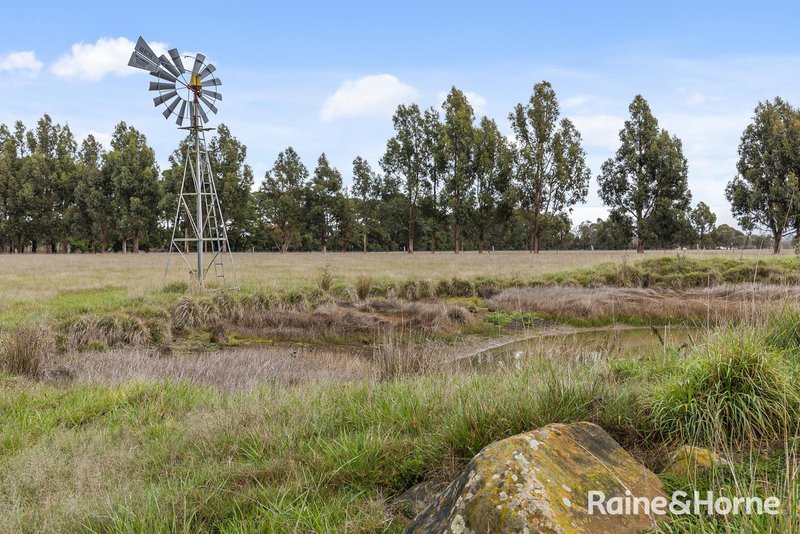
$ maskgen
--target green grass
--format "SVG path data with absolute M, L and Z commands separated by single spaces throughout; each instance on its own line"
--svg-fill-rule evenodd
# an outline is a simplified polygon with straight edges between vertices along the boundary
M 648 463 L 665 448 L 684 443 L 703 443 L 736 450 L 735 476 L 717 472 L 716 478 L 688 481 L 664 476 L 668 488 L 711 486 L 734 492 L 773 491 L 797 503 L 795 479 L 783 480 L 794 455 L 766 447 L 767 442 L 791 441 L 800 419 L 800 314 L 792 308 L 763 326 L 745 325 L 722 331 L 709 345 L 582 365 L 538 359 L 525 361 L 519 370 L 477 374 L 444 372 L 380 382 L 343 385 L 314 384 L 291 388 L 266 385 L 249 394 L 224 394 L 214 389 L 167 383 L 59 386 L 0 373 L 0 510 L 0 531 L 193 532 L 401 531 L 408 520 L 390 504 L 393 498 L 418 481 L 450 478 L 476 453 L 490 442 L 554 422 L 593 421 Z M 201 343 L 198 333 L 212 316 L 253 312 L 282 302 L 303 309 L 344 296 L 348 288 L 333 281 L 325 292 L 318 287 L 205 295 L 184 294 L 181 287 L 134 298 L 115 288 L 60 293 L 43 303 L 31 304 L 20 317 L 46 317 L 61 336 L 67 336 L 79 320 L 90 336 L 81 342 L 88 348 L 108 345 L 118 338 L 105 329 L 133 332 L 157 344 L 152 324 L 172 322 L 187 346 Z M 667 258 L 520 280 L 513 277 L 438 282 L 370 280 L 369 295 L 407 295 L 417 299 L 433 293 L 478 309 L 485 297 L 508 284 L 608 284 L 676 288 L 749 281 L 756 271 L 754 261 Z M 759 262 L 756 280 L 790 283 L 799 265 L 793 258 Z M 492 312 L 474 331 L 480 333 L 539 318 L 532 313 Z M 727 525 L 694 519 L 676 521 L 668 527 L 675 531 L 731 530 Z M 737 523 L 732 530 L 797 527 L 796 512 L 781 523 Z
M 541 318 L 538 314 L 531 312 L 525 312 L 515 311 L 509 312 L 501 309 L 500 311 L 494 312 L 488 315 L 484 318 L 484 322 L 500 327 L 505 327 L 516 321 L 525 327 L 532 327 L 535 321 Z
M 541 365 L 530 365 L 519 373 L 476 376 L 428 376 L 415 379 L 338 387 L 321 385 L 292 389 L 265 388 L 248 395 L 222 395 L 209 389 L 159 384 L 113 387 L 83 386 L 64 389 L 3 379 L 0 400 L 0 505 L 12 505 L 15 512 L 1 520 L 0 528 L 57 526 L 60 531 L 89 527 L 96 531 L 130 530 L 125 524 L 148 531 L 194 530 L 313 531 L 317 529 L 367 531 L 399 531 L 407 519 L 397 516 L 386 500 L 426 477 L 452 477 L 454 465 L 461 465 L 491 441 L 556 421 L 603 420 L 603 407 L 616 400 L 598 384 L 594 371 L 573 369 L 569 376 L 543 375 Z M 88 487 L 75 487 L 76 477 L 88 483 Z
M 649 400 L 654 422 L 654 430 L 673 443 L 697 443 L 714 446 L 720 444 L 773 442 L 787 435 L 794 435 L 800 415 L 800 394 L 797 376 L 785 353 L 768 346 L 761 332 L 732 329 L 721 333 L 707 345 L 697 350 L 681 372 L 653 390 Z
M 319 384 L 295 388 L 265 387 L 249 394 L 222 394 L 213 389 L 158 383 L 107 387 L 86 385 L 63 388 L 0 375 L 0 505 L 11 511 L 0 520 L 0 530 L 180 531 L 263 532 L 326 531 L 399 532 L 409 520 L 391 506 L 392 498 L 420 480 L 449 478 L 483 447 L 496 440 L 554 422 L 592 421 L 598 423 L 622 444 L 647 459 L 668 445 L 711 442 L 740 450 L 738 469 L 757 461 L 748 478 L 737 478 L 739 494 L 746 491 L 741 480 L 759 484 L 759 491 L 780 491 L 779 479 L 762 480 L 765 473 L 777 473 L 788 465 L 758 451 L 764 440 L 792 436 L 796 430 L 798 386 L 790 352 L 767 345 L 774 323 L 760 330 L 723 331 L 714 342 L 688 352 L 675 350 L 587 365 L 530 359 L 518 370 L 476 374 L 441 373 L 383 382 L 338 386 Z M 669 527 L 676 531 L 696 523 L 681 520 Z M 665 476 L 668 487 L 690 483 Z M 732 480 L 723 477 L 713 484 L 728 488 Z M 792 492 L 794 478 L 782 491 Z

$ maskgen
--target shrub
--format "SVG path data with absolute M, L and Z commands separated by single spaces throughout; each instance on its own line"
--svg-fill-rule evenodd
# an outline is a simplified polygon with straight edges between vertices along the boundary
M 800 403 L 792 370 L 781 352 L 767 346 L 760 335 L 752 331 L 730 330 L 721 334 L 707 345 L 696 350 L 683 371 L 652 391 L 648 403 L 655 431 L 671 442 L 740 445 L 762 441 L 780 439 L 793 431 L 800 414 Z

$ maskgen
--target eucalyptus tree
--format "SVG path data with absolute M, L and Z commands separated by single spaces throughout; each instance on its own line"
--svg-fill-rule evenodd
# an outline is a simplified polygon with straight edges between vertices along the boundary
M 536 253 L 540 250 L 541 237 L 547 222 L 560 213 L 569 213 L 574 205 L 585 200 L 587 196 L 590 176 L 580 134 L 569 119 L 560 117 L 560 111 L 555 92 L 549 82 L 543 81 L 534 85 L 532 94 L 527 104 L 518 103 L 508 117 L 515 135 L 515 141 L 518 158 L 517 183 L 522 208 L 527 215 L 530 237 L 530 251 Z
M 753 120 L 744 130 L 739 147 L 738 173 L 726 187 L 726 197 L 731 203 L 731 211 L 743 228 L 750 230 L 757 228 L 767 228 L 772 235 L 774 254 L 780 253 L 782 239 L 790 230 L 800 216 L 800 194 L 798 180 L 800 176 L 800 112 L 780 97 L 771 102 L 760 102 L 755 109 Z
M 448 167 L 448 175 L 445 181 L 444 192 L 447 196 L 447 202 L 453 222 L 453 245 L 454 253 L 459 253 L 462 249 L 462 227 L 469 220 L 474 199 L 475 175 L 476 133 L 474 125 L 474 111 L 463 92 L 453 86 L 443 105 L 445 114 L 443 126 L 444 142 L 444 152 Z
M 368 253 L 368 240 L 369 226 L 376 214 L 376 205 L 379 198 L 381 185 L 379 176 L 373 171 L 367 160 L 358 155 L 353 161 L 353 183 L 351 189 L 353 195 L 359 200 L 358 215 L 361 220 L 363 234 L 362 239 L 363 252 Z
M 698 245 L 704 247 L 706 240 L 713 230 L 716 223 L 717 217 L 706 203 L 701 201 L 697 205 L 690 213 L 690 219 L 692 226 L 697 234 L 698 240 Z
M 220 124 L 216 129 L 216 134 L 209 143 L 208 152 L 216 187 L 226 226 L 231 248 L 241 250 L 249 245 L 255 217 L 254 204 L 251 192 L 254 181 L 252 168 L 246 163 L 247 147 L 234 136 L 225 124 Z
M 108 225 L 108 219 L 100 220 L 100 214 L 94 211 L 94 199 L 97 195 L 101 199 L 109 197 L 97 190 L 102 181 L 102 169 L 103 147 L 91 133 L 84 139 L 78 152 L 75 173 L 77 177 L 74 192 L 74 202 L 65 215 L 70 234 L 73 240 L 85 241 L 85 246 L 93 253 L 97 251 L 98 236 Z M 104 242 L 108 241 L 107 236 Z
M 149 147 L 145 135 L 121 121 L 116 127 L 111 142 L 111 151 L 106 154 L 102 170 L 110 182 L 115 206 L 116 229 L 122 245 L 123 253 L 127 252 L 128 242 L 132 241 L 134 254 L 139 251 L 140 240 L 144 237 L 154 235 L 157 231 L 159 214 L 158 203 L 160 190 L 158 180 L 159 171 L 156 164 L 153 150 Z
M 405 105 L 400 104 L 393 115 L 393 123 L 396 134 L 387 142 L 385 154 L 379 162 L 386 175 L 396 178 L 402 185 L 406 198 L 407 253 L 414 253 L 415 228 L 419 198 L 424 181 L 424 175 L 425 163 L 428 157 L 425 142 L 425 132 L 422 115 L 417 104 Z
M 70 216 L 75 204 L 75 192 L 79 178 L 77 174 L 77 143 L 68 125 L 59 128 L 56 143 L 54 181 L 53 187 L 54 191 L 54 226 L 50 233 L 52 250 L 54 253 L 59 245 L 64 253 L 69 250 L 71 237 Z
M 41 242 L 50 243 L 55 250 L 56 235 L 60 226 L 56 210 L 58 202 L 56 189 L 58 169 L 57 150 L 61 127 L 53 122 L 50 116 L 46 114 L 37 121 L 36 128 L 23 132 L 27 149 L 18 171 L 18 182 L 17 201 L 22 213 L 20 224 L 24 242 L 30 243 L 32 252 L 37 252 Z M 18 132 L 22 136 L 22 128 Z M 24 243 L 20 245 L 24 249 Z
M 423 130 L 424 134 L 423 141 L 425 159 L 423 167 L 426 178 L 424 182 L 425 192 L 422 202 L 422 210 L 426 219 L 430 221 L 431 241 L 431 252 L 435 253 L 437 249 L 437 232 L 444 223 L 446 218 L 440 197 L 442 193 L 443 184 L 448 165 L 445 149 L 444 138 L 444 129 L 440 119 L 440 113 L 432 107 L 425 110 L 423 116 Z
M 632 217 L 638 253 L 643 253 L 646 237 L 651 230 L 649 226 L 657 213 L 685 214 L 691 200 L 691 194 L 688 188 L 688 165 L 683 153 L 680 139 L 659 128 L 658 121 L 653 115 L 647 102 L 641 95 L 637 95 L 629 106 L 630 117 L 619 134 L 621 144 L 614 157 L 604 162 L 598 179 L 600 197 L 606 205 Z
M 513 164 L 513 153 L 506 140 L 499 130 L 494 120 L 483 117 L 479 127 L 476 131 L 476 147 L 475 162 L 476 168 L 474 221 L 478 231 L 478 250 L 481 254 L 485 247 L 485 240 L 487 232 L 496 224 L 504 222 L 509 217 L 512 208 L 511 183 Z
M 172 226 L 175 220 L 182 184 L 186 187 L 191 187 L 191 172 L 185 167 L 187 150 L 189 139 L 188 137 L 181 140 L 178 146 L 168 157 L 169 167 L 162 172 L 162 179 L 160 183 L 160 197 L 158 205 L 159 218 L 163 227 L 170 232 L 174 231 L 178 235 L 183 234 L 184 239 L 183 243 L 184 253 L 189 253 L 189 240 L 190 224 L 186 217 L 181 217 L 181 227 L 173 229 Z M 102 207 L 98 206 L 98 214 L 103 222 L 108 218 L 102 211 Z M 103 235 L 108 235 L 108 225 L 103 225 Z M 104 188 L 105 184 L 98 183 L 96 190 L 100 191 Z M 184 172 L 186 172 L 185 181 L 184 184 Z M 171 246 L 168 241 L 166 246 Z
M 309 176 L 308 170 L 295 150 L 290 146 L 278 154 L 271 170 L 267 171 L 257 196 L 259 209 L 263 221 L 268 224 L 278 245 L 279 251 L 284 254 L 293 243 L 298 242 L 303 226 L 303 202 Z
M 0 247 L 5 248 L 12 252 L 16 249 L 20 235 L 20 215 L 18 208 L 17 195 L 19 190 L 18 173 L 21 162 L 18 149 L 18 140 L 5 125 L 0 125 Z
M 312 178 L 306 190 L 306 215 L 308 219 L 308 228 L 320 244 L 323 252 L 327 252 L 327 245 L 332 233 L 335 216 L 336 203 L 340 201 L 341 192 L 343 183 L 341 174 L 335 167 L 331 166 L 325 154 L 323 152 L 319 158 Z

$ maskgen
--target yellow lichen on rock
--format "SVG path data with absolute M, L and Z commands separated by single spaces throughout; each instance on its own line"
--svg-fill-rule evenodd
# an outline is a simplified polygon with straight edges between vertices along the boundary
M 408 532 L 438 532 L 459 534 L 480 532 L 507 533 L 515 532 L 590 533 L 615 532 L 637 532 L 654 526 L 655 517 L 643 513 L 615 516 L 588 512 L 588 492 L 600 491 L 607 497 L 665 497 L 659 479 L 639 463 L 598 426 L 588 423 L 554 424 L 490 444 L 476 455 L 462 474 L 444 490 L 440 497 L 417 517 L 408 528 Z
M 670 455 L 667 467 L 663 471 L 684 477 L 690 477 L 694 476 L 699 472 L 711 469 L 716 467 L 729 465 L 729 462 L 710 450 L 705 448 L 687 445 L 683 445 Z

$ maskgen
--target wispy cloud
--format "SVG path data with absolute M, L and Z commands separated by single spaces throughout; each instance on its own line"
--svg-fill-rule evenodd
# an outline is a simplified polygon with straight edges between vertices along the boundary
M 409 102 L 419 95 L 417 89 L 410 85 L 403 83 L 395 76 L 388 74 L 378 74 L 365 76 L 355 80 L 345 80 L 335 92 L 326 98 L 320 111 L 320 116 L 324 122 L 336 119 L 378 116 L 391 116 L 396 106 L 402 103 Z
M 17 52 L 12 52 L 0 55 L 0 71 L 7 72 L 24 72 L 35 76 L 41 69 L 44 63 L 38 60 L 34 51 L 19 51 Z
M 52 65 L 51 70 L 57 76 L 67 78 L 76 78 L 91 81 L 98 81 L 110 74 L 121 76 L 132 74 L 135 70 L 127 66 L 128 61 L 135 44 L 130 40 L 124 37 L 115 38 L 101 37 L 94 44 L 82 43 L 76 43 L 71 46 L 70 52 L 63 55 Z M 166 48 L 165 44 L 158 42 L 151 42 L 150 45 L 157 54 L 163 54 Z

